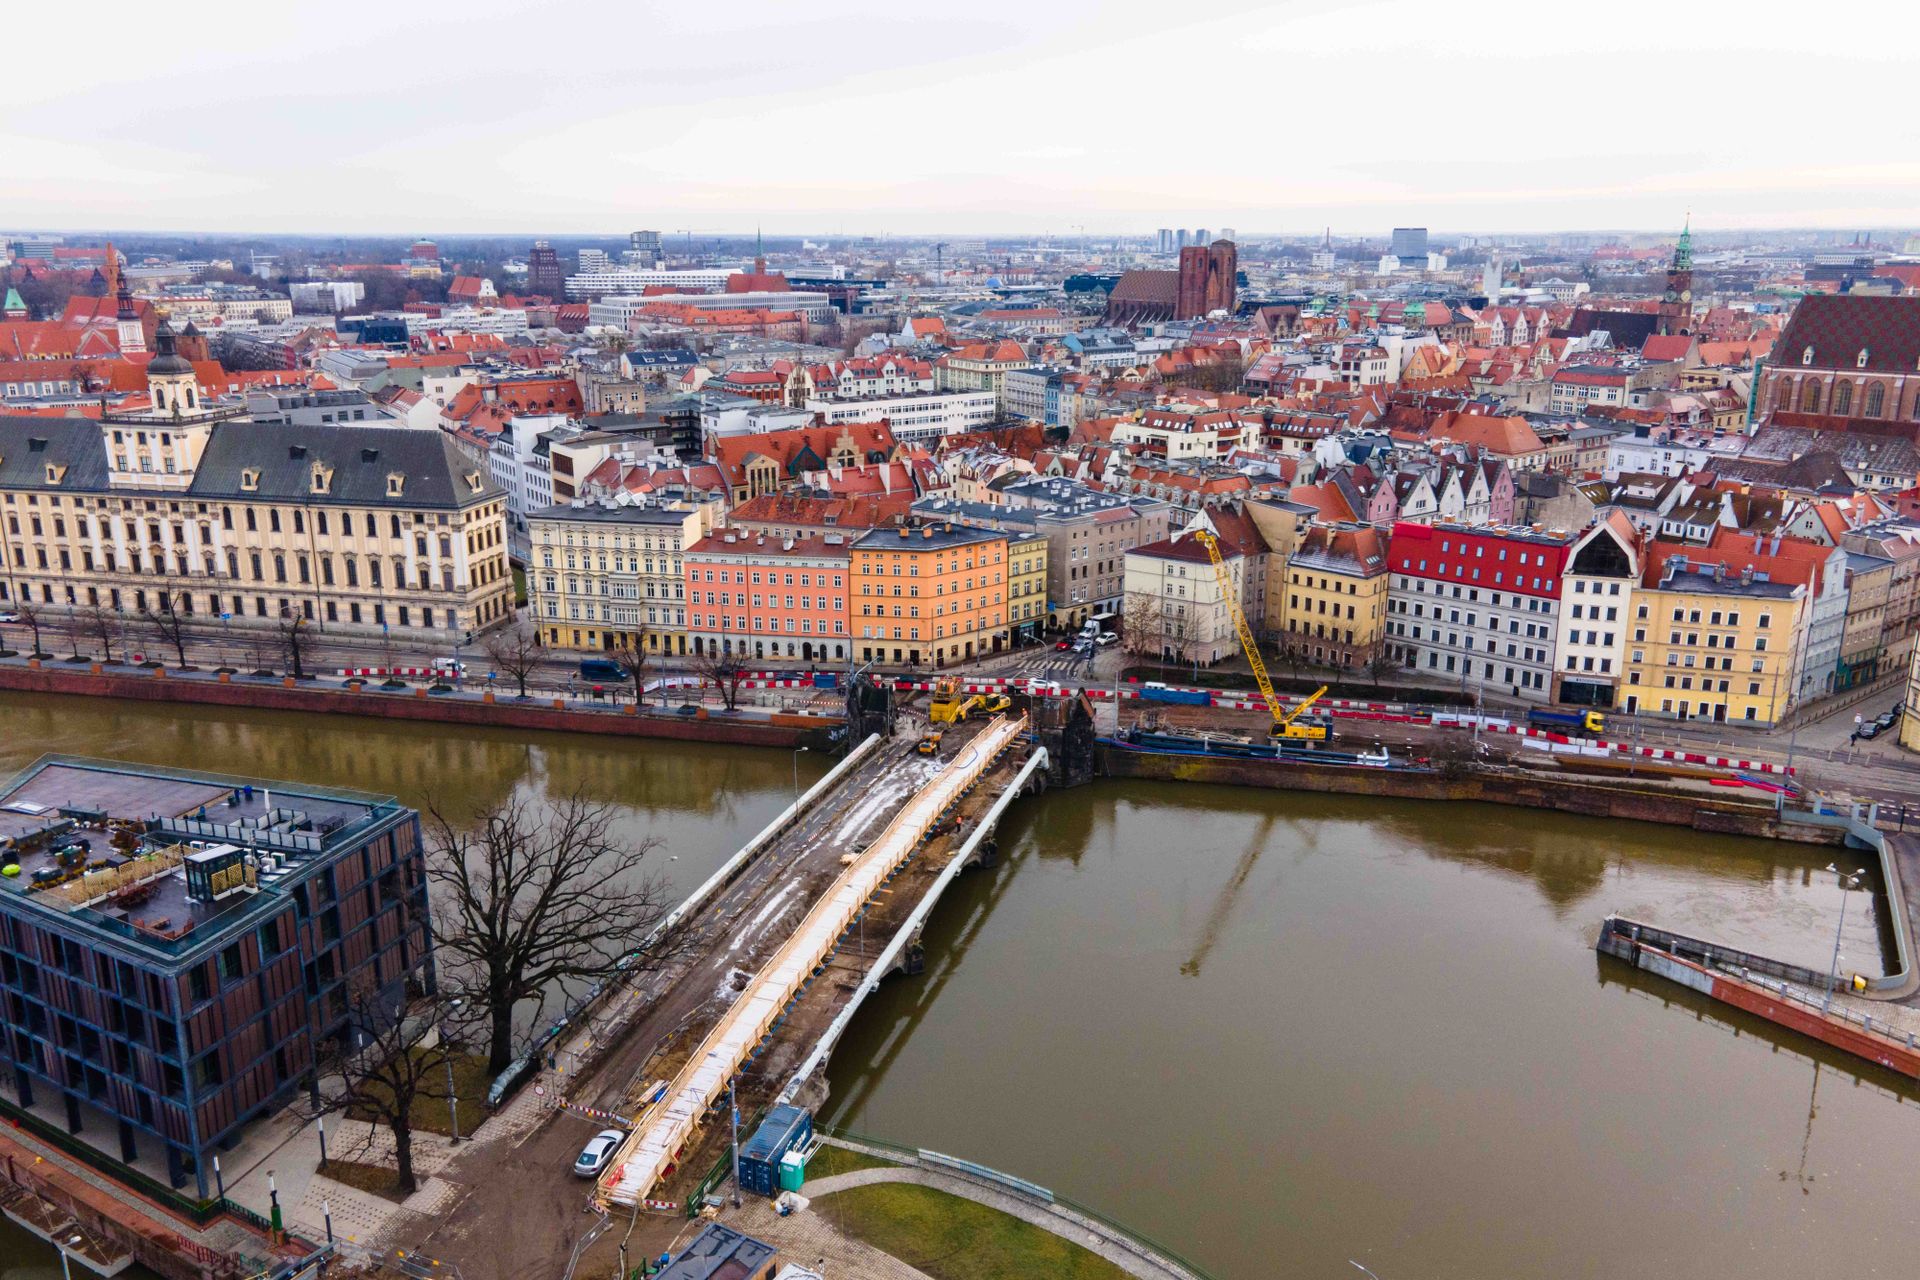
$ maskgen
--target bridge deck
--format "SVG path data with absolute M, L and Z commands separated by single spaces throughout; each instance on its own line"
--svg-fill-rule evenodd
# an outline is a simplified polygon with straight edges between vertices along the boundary
M 828 886 L 798 927 L 759 970 L 684 1065 L 661 1102 L 622 1147 L 598 1189 L 605 1200 L 630 1207 L 648 1196 L 678 1159 L 706 1113 L 724 1093 L 728 1082 L 768 1034 L 875 892 L 911 854 L 940 817 L 1022 733 L 1025 720 L 995 719 L 916 793 L 881 834 Z

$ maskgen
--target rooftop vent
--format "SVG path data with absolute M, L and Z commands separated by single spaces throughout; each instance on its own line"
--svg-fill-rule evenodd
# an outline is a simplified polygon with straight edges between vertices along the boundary
M 379 451 L 374 448 L 363 448 L 361 451 L 361 456 L 363 463 L 371 463 L 376 462 L 379 456 Z

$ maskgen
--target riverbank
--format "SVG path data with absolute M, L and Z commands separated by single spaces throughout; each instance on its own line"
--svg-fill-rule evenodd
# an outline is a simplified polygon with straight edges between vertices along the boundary
M 1415 800 L 1486 803 L 1553 811 L 1579 816 L 1689 827 L 1697 831 L 1817 844 L 1840 843 L 1839 831 L 1777 820 L 1773 804 L 1722 800 L 1645 783 L 1605 781 L 1574 776 L 1470 771 L 1451 777 L 1437 770 L 1374 769 L 1320 764 L 1297 758 L 1275 761 L 1128 750 L 1103 743 L 1096 748 L 1096 770 L 1102 777 L 1200 783 Z
M 601 706 L 558 698 L 520 700 L 487 691 L 434 693 L 422 685 L 389 690 L 375 684 L 174 671 L 32 660 L 0 662 L 0 690 L 85 696 L 140 702 L 180 703 L 472 726 L 785 748 L 822 749 L 829 745 L 840 718 L 792 712 L 703 708 L 696 715 L 645 708 Z

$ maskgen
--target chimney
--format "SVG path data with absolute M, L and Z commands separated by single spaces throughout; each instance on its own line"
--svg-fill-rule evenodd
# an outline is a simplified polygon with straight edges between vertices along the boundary
M 931 540 L 934 536 L 935 529 L 930 525 L 922 527 L 922 534 L 923 540 Z

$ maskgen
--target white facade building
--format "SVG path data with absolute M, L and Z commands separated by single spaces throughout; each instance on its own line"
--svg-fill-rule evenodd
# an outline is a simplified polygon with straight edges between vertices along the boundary
M 805 410 L 830 425 L 887 420 L 897 442 L 925 441 L 984 427 L 996 418 L 995 395 L 990 391 L 954 391 L 892 397 L 866 397 L 854 399 L 808 399 Z

